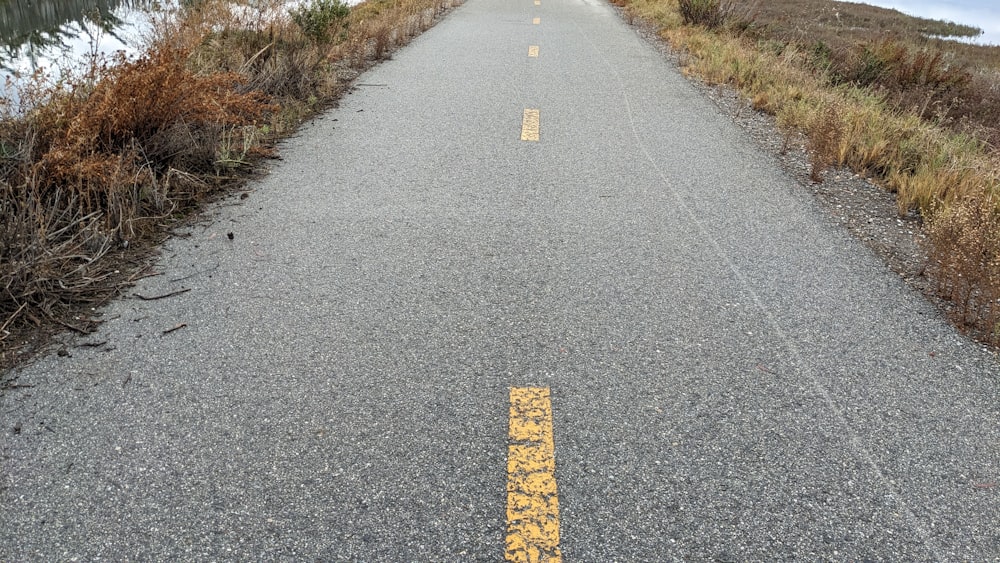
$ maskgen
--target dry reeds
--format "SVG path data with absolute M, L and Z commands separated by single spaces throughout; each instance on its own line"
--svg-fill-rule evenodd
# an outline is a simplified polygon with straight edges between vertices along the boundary
M 1000 341 L 1000 208 L 996 199 L 998 184 L 983 187 L 983 193 L 959 200 L 933 217 L 929 222 L 928 231 L 934 241 L 930 266 L 940 294 L 952 303 L 952 316 L 960 324 L 971 328 L 984 340 L 995 343 Z

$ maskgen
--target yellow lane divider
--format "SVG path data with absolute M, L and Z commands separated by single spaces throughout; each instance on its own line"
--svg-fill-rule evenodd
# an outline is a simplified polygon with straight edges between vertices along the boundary
M 532 21 L 533 24 L 538 25 L 540 24 L 540 17 L 534 17 Z
M 529 46 L 528 51 L 528 56 L 531 57 L 538 57 L 539 53 L 539 46 Z
M 534 4 L 535 6 L 539 6 L 541 5 L 541 1 L 539 0 L 534 0 Z
M 549 388 L 510 388 L 510 399 L 507 496 L 507 528 L 505 560 L 518 563 L 561 563 L 561 552 L 559 546 L 559 513 L 555 469 L 551 402 Z
M 523 113 L 521 136 L 521 141 L 539 141 L 540 135 L 540 115 L 538 109 L 525 109 Z

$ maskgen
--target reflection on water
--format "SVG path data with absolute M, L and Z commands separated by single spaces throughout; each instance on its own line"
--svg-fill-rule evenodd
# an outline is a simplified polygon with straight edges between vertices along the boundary
M 971 39 L 973 43 L 982 44 L 1000 45 L 1000 4 L 995 0 L 861 0 L 866 4 L 887 8 L 895 9 L 907 14 L 931 19 L 951 21 L 957 23 L 975 26 L 983 30 L 983 34 L 976 38 Z
M 135 43 L 133 36 L 145 10 L 152 5 L 152 0 L 0 0 L 0 66 L 6 74 L 17 72 L 31 72 L 38 68 L 66 67 L 75 65 L 80 58 L 88 53 L 108 53 L 120 50 L 129 50 Z

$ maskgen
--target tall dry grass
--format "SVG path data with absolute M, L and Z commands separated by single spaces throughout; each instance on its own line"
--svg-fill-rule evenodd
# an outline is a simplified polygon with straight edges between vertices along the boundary
M 1000 341 L 1000 253 L 1000 208 L 996 196 L 998 185 L 986 189 L 983 193 L 961 199 L 935 215 L 929 223 L 928 230 L 934 242 L 933 269 L 941 295 L 948 299 L 952 305 L 951 315 L 960 324 L 976 328 L 981 337 L 995 344 Z
M 94 327 L 93 309 L 142 273 L 146 257 L 171 228 L 199 205 L 240 183 L 260 159 L 271 154 L 274 141 L 335 101 L 352 78 L 430 26 L 440 14 L 461 0 L 371 0 L 350 9 L 334 0 L 311 0 L 289 14 L 282 2 L 208 0 L 157 17 L 144 54 L 134 60 L 98 60 L 74 77 L 53 82 L 38 74 L 19 85 L 18 102 L 0 103 L 0 238 L 0 367 L 11 365 L 31 337 L 64 326 L 85 334 Z

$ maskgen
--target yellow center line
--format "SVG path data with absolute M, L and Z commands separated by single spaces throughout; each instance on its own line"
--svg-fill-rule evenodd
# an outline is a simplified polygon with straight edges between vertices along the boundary
M 540 115 L 538 109 L 525 109 L 523 113 L 521 137 L 521 141 L 539 141 L 540 135 Z
M 555 468 L 550 388 L 529 388 L 511 388 L 510 393 L 507 500 L 507 528 L 505 560 L 518 563 L 561 563 L 561 552 L 559 546 L 559 515 Z
M 528 56 L 531 57 L 538 57 L 539 53 L 539 46 L 536 46 L 532 45 L 534 46 L 529 46 L 528 51 Z
M 535 6 L 539 6 L 541 5 L 541 1 L 539 0 L 534 0 L 534 4 Z
M 536 25 L 540 24 L 540 17 L 535 17 L 534 19 L 533 17 L 532 23 Z

